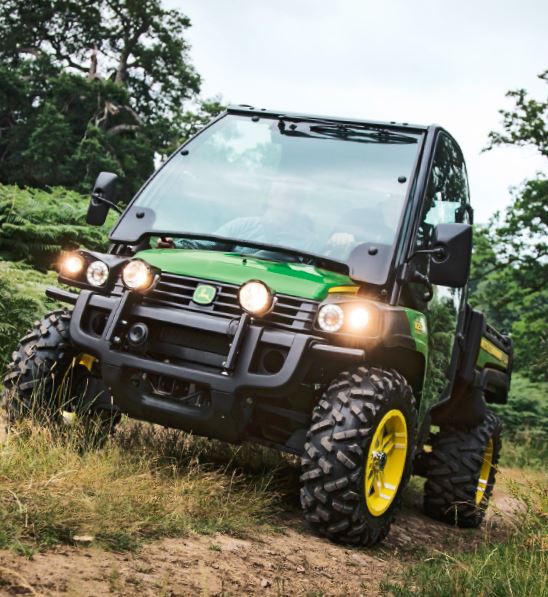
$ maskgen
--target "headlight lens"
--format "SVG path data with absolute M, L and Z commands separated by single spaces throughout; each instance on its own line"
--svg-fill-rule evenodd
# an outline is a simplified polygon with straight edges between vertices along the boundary
M 342 328 L 344 321 L 344 314 L 343 310 L 339 305 L 333 304 L 327 304 L 320 308 L 318 316 L 318 324 L 323 331 L 331 333 L 336 333 Z
M 269 311 L 272 306 L 273 300 L 273 295 L 269 288 L 263 283 L 259 281 L 250 281 L 241 286 L 239 293 L 239 300 L 240 304 L 244 310 L 254 315 L 262 315 Z
M 137 259 L 129 262 L 124 268 L 122 272 L 122 280 L 126 287 L 133 290 L 144 290 L 150 287 L 154 278 L 153 273 L 149 265 L 142 261 Z
M 75 277 L 83 271 L 85 264 L 85 260 L 80 254 L 76 253 L 72 253 L 63 258 L 60 269 L 62 274 L 69 277 Z
M 86 271 L 86 278 L 89 284 L 93 286 L 98 287 L 104 285 L 108 278 L 109 272 L 109 267 L 103 262 L 98 260 L 91 263 L 88 267 Z
M 364 330 L 369 324 L 370 314 L 368 309 L 362 306 L 356 306 L 349 311 L 347 319 L 348 319 L 348 326 L 351 332 L 359 332 Z

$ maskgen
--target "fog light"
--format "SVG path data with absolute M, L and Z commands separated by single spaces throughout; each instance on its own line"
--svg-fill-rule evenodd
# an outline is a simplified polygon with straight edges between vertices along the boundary
M 145 290 L 151 286 L 154 278 L 153 273 L 148 264 L 141 260 L 136 259 L 129 262 L 124 268 L 122 274 L 122 279 L 126 287 L 133 290 Z
M 319 326 L 324 332 L 335 333 L 341 329 L 344 322 L 344 313 L 341 307 L 335 304 L 328 304 L 321 307 L 318 316 L 318 322 Z
M 61 263 L 61 272 L 65 275 L 69 277 L 75 277 L 83 271 L 85 264 L 85 260 L 81 255 L 77 253 L 73 253 L 68 255 L 64 257 Z
M 96 287 L 103 286 L 108 279 L 109 271 L 109 267 L 103 262 L 98 260 L 91 263 L 88 267 L 86 273 L 86 278 L 89 284 Z
M 264 314 L 269 311 L 272 306 L 273 300 L 273 295 L 267 286 L 263 283 L 259 281 L 250 281 L 241 286 L 238 294 L 240 304 L 244 310 L 254 315 L 259 315 Z

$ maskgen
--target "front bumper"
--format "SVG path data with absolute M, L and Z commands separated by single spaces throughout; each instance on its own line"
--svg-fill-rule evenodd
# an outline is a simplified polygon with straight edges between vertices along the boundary
M 127 291 L 121 296 L 104 296 L 84 289 L 79 296 L 73 295 L 75 302 L 70 329 L 71 339 L 80 349 L 99 358 L 102 377 L 114 403 L 121 411 L 133 417 L 230 441 L 239 441 L 251 414 L 250 398 L 257 399 L 261 397 L 278 398 L 294 393 L 312 368 L 337 359 L 344 361 L 360 361 L 364 359 L 364 350 L 327 345 L 323 338 L 307 333 L 266 328 L 253 320 L 242 322 L 242 316 L 231 319 L 176 308 L 144 305 L 139 294 Z M 124 343 L 124 335 L 131 322 L 143 321 L 151 328 L 199 338 L 213 339 L 215 344 L 226 342 L 227 354 L 212 353 L 202 345 L 198 349 L 187 340 L 177 347 L 172 339 L 169 345 L 177 354 L 166 359 L 159 348 L 152 355 L 146 351 L 132 350 Z M 208 391 L 210 398 L 207 405 L 193 406 L 151 392 L 143 381 L 147 375 L 160 376 L 193 384 Z M 256 362 L 262 350 L 275 350 L 283 355 L 283 361 L 276 372 L 261 371 Z M 89 315 L 95 312 L 101 312 L 107 321 L 100 334 L 89 329 Z M 71 301 L 68 293 L 49 291 L 50 296 Z M 224 366 L 230 353 L 232 365 L 229 370 Z

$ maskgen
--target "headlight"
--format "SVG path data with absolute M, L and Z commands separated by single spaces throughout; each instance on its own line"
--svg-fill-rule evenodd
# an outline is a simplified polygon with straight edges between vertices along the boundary
M 86 278 L 89 284 L 93 286 L 98 287 L 104 285 L 108 278 L 109 272 L 109 267 L 103 262 L 98 260 L 91 263 L 88 267 L 86 271 Z
M 244 310 L 254 315 L 262 315 L 269 311 L 273 303 L 273 297 L 272 293 L 266 285 L 259 281 L 250 281 L 241 286 L 238 294 L 240 304 Z
M 359 332 L 364 330 L 369 324 L 370 314 L 368 309 L 362 306 L 356 306 L 351 309 L 348 314 L 348 323 L 349 331 L 354 332 Z
M 62 274 L 68 277 L 74 277 L 81 273 L 84 268 L 85 264 L 85 260 L 80 254 L 76 253 L 72 253 L 63 258 L 60 269 Z
M 318 316 L 318 323 L 321 329 L 326 332 L 333 333 L 337 332 L 341 329 L 344 322 L 344 313 L 341 307 L 335 304 L 327 304 L 320 308 Z
M 153 281 L 154 277 L 153 273 L 149 265 L 141 260 L 137 259 L 129 262 L 124 268 L 122 272 L 122 280 L 126 287 L 133 290 L 144 290 L 150 287 Z

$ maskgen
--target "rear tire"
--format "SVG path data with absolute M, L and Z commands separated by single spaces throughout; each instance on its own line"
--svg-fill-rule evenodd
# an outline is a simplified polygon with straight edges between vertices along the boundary
M 26 418 L 31 418 L 42 424 L 60 423 L 67 411 L 79 416 L 87 427 L 92 427 L 98 436 L 104 437 L 113 430 L 120 416 L 107 407 L 100 408 L 100 401 L 105 402 L 105 389 L 94 368 L 96 364 L 93 358 L 83 354 L 71 344 L 69 330 L 72 312 L 67 309 L 60 309 L 47 314 L 42 320 L 35 323 L 33 329 L 21 340 L 17 350 L 13 353 L 4 382 L 3 402 L 6 410 L 8 425 L 12 425 Z
M 335 541 L 370 546 L 385 538 L 401 501 L 401 494 L 409 479 L 415 441 L 417 414 L 412 391 L 405 379 L 394 370 L 361 367 L 352 373 L 343 373 L 330 384 L 314 411 L 302 462 L 302 477 L 301 502 L 305 517 L 315 531 Z
M 424 501 L 424 510 L 431 518 L 464 528 L 474 528 L 480 525 L 484 517 L 495 482 L 496 468 L 500 454 L 502 425 L 498 417 L 492 411 L 488 411 L 482 424 L 467 431 L 447 426 L 442 428 L 432 439 L 432 451 L 428 456 Z

